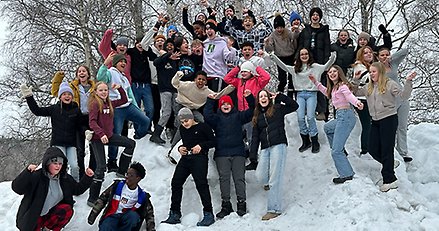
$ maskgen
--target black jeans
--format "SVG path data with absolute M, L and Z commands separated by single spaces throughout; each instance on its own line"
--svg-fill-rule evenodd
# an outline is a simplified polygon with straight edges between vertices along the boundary
M 381 172 L 383 179 L 383 183 L 386 184 L 394 182 L 397 179 L 395 175 L 394 168 L 394 149 L 395 143 L 396 131 L 398 124 L 398 118 L 396 114 L 377 121 L 372 120 L 369 145 L 369 152 L 373 158 L 382 164 L 382 168 Z
M 360 100 L 363 104 L 364 105 L 363 110 L 360 110 L 356 108 L 354 109 L 357 111 L 362 128 L 360 141 L 361 139 L 361 151 L 366 152 L 368 152 L 369 143 L 369 139 L 371 126 L 371 117 L 369 113 L 368 105 L 366 100 Z
M 291 74 L 288 73 L 282 69 L 278 66 L 277 65 L 278 74 L 278 78 L 279 82 L 277 90 L 279 92 L 284 92 L 285 87 L 287 83 L 287 77 L 289 81 L 289 85 L 292 85 L 292 78 Z M 279 59 L 283 62 L 288 65 L 294 66 L 294 56 L 287 56 L 285 57 L 279 57 Z
M 183 190 L 183 186 L 189 176 L 192 175 L 199 195 L 203 206 L 203 211 L 212 212 L 212 208 L 211 197 L 208 183 L 207 179 L 208 167 L 208 158 L 206 154 L 195 154 L 191 155 L 182 156 L 175 169 L 172 180 L 171 185 L 172 191 L 171 202 L 171 206 L 170 210 L 181 214 L 181 205 Z

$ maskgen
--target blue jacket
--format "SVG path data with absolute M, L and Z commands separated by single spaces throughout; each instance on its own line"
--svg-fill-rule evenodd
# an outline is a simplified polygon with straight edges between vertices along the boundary
M 239 111 L 234 107 L 229 113 L 225 114 L 219 108 L 215 114 L 213 108 L 216 102 L 212 99 L 208 98 L 204 110 L 204 116 L 206 123 L 210 125 L 215 132 L 216 141 L 214 157 L 235 156 L 245 156 L 245 147 L 242 134 L 242 125 L 243 125 L 251 121 L 253 114 L 255 103 L 253 95 L 248 95 L 246 99 L 250 108 L 244 111 Z

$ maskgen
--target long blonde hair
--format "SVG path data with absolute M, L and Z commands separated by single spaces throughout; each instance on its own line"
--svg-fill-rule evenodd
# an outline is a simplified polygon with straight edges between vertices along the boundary
M 375 62 L 371 64 L 369 68 L 372 67 L 376 68 L 378 71 L 378 82 L 377 80 L 378 87 L 378 91 L 380 94 L 384 94 L 387 90 L 386 86 L 389 79 L 387 76 L 386 68 L 385 67 L 383 63 L 379 62 Z M 371 80 L 368 84 L 368 88 L 367 95 L 371 95 L 373 91 L 374 87 L 374 82 Z
M 104 100 L 97 95 L 97 88 L 102 84 L 106 85 L 109 91 L 109 89 L 108 84 L 104 82 L 100 81 L 96 83 L 92 93 L 91 94 L 89 98 L 88 105 L 89 112 L 93 106 L 94 104 L 98 104 L 99 112 L 102 113 L 103 111 L 103 106 L 104 102 L 107 102 L 109 106 L 110 111 L 110 115 L 113 115 L 114 111 L 113 107 L 112 106 L 111 101 L 108 94 L 105 100 Z

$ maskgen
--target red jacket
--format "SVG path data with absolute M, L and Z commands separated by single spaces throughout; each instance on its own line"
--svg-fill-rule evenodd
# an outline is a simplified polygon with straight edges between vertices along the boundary
M 237 89 L 238 106 L 238 110 L 243 111 L 249 108 L 248 104 L 245 99 L 243 95 L 245 90 L 247 89 L 251 90 L 252 93 L 255 98 L 257 97 L 257 93 L 267 85 L 270 79 L 270 75 L 260 66 L 256 67 L 257 76 L 254 76 L 249 79 L 245 80 L 241 78 L 236 78 L 240 71 L 240 68 L 237 66 L 230 71 L 224 78 L 225 83 L 233 85 Z
M 105 134 L 109 138 L 111 138 L 113 134 L 113 130 L 114 126 L 113 121 L 114 113 L 110 115 L 110 107 L 109 102 L 103 102 L 102 111 L 103 112 L 99 111 L 99 106 L 97 102 L 94 102 L 89 109 L 89 126 L 94 132 L 92 140 L 100 140 Z M 123 104 L 127 102 L 127 98 L 125 92 L 121 86 L 118 90 L 121 96 L 121 99 L 115 100 L 110 102 L 114 108 Z

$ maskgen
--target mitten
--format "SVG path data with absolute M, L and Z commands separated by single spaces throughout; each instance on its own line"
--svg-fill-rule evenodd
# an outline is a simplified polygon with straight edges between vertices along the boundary
M 388 32 L 388 31 L 384 25 L 382 24 L 381 23 L 378 27 L 378 28 L 383 35 L 387 34 Z
M 23 97 L 24 98 L 25 98 L 29 97 L 33 95 L 32 91 L 32 87 L 28 87 L 26 84 L 22 84 L 20 87 L 21 93 Z
M 94 131 L 88 130 L 85 131 L 85 136 L 86 140 L 90 141 L 92 139 Z

